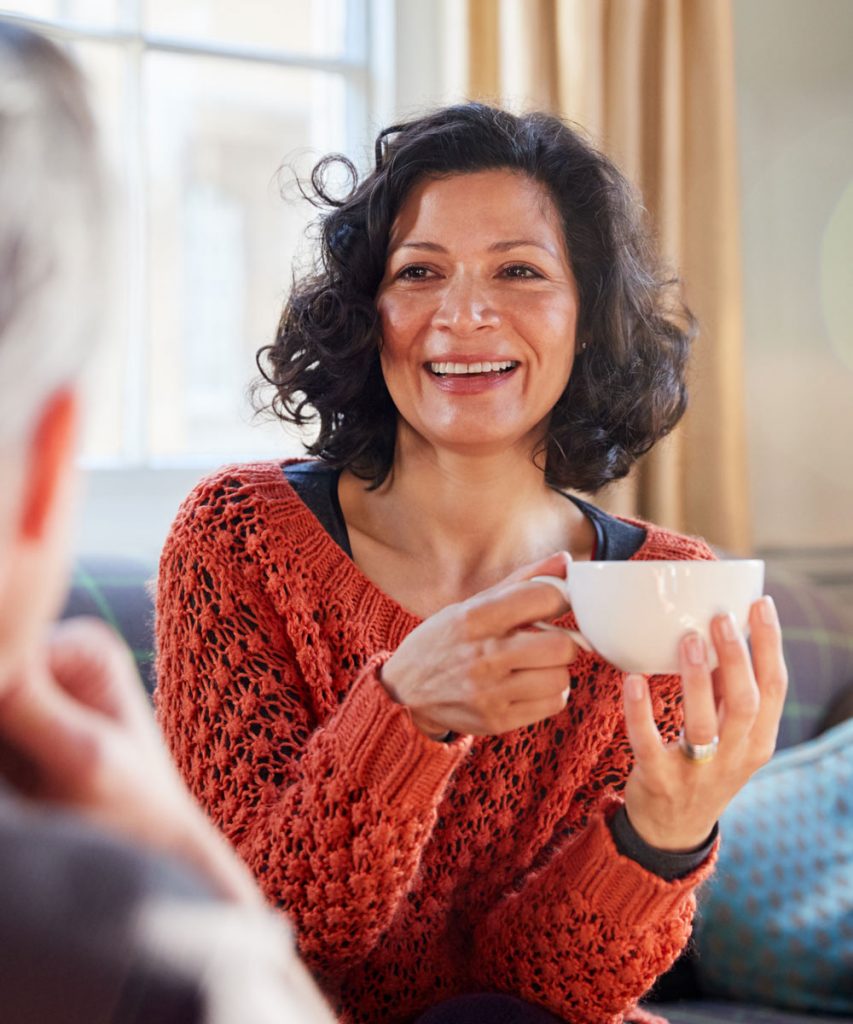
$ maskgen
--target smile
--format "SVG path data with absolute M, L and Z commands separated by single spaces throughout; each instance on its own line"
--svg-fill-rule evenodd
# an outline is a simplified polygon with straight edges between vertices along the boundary
M 502 361 L 468 363 L 452 362 L 431 362 L 427 364 L 429 371 L 437 376 L 465 376 L 490 373 L 505 373 L 519 365 L 517 361 L 506 360 Z

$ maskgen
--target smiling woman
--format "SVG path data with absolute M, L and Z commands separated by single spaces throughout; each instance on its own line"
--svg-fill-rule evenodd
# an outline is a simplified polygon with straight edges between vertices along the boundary
M 754 605 L 751 621 L 755 668 L 736 624 L 720 615 L 713 634 L 720 667 L 712 677 L 704 645 L 695 634 L 681 646 L 680 676 L 627 677 L 562 631 L 531 629 L 545 619 L 576 627 L 558 590 L 532 577 L 571 573 L 571 559 L 711 559 L 704 542 L 607 515 L 566 488 L 596 489 L 626 473 L 636 458 L 677 423 L 685 404 L 684 372 L 693 324 L 671 281 L 658 270 L 631 189 L 613 165 L 559 119 L 471 105 L 447 108 L 380 134 L 376 169 L 341 199 L 327 194 L 323 175 L 344 158 L 327 158 L 313 174 L 314 201 L 324 208 L 317 272 L 297 282 L 262 362 L 285 420 L 320 419 L 311 460 L 229 467 L 201 484 L 183 505 L 163 553 L 158 600 L 158 706 L 162 724 L 186 778 L 257 875 L 270 900 L 291 915 L 302 952 L 346 1021 L 408 1023 L 427 1010 L 430 1024 L 499 1019 L 597 1024 L 649 1019 L 635 1004 L 687 942 L 697 886 L 711 871 L 718 816 L 734 792 L 770 752 L 785 684 L 773 604 Z M 714 761 L 698 764 L 685 757 L 720 733 Z
M 376 297 L 391 268 L 386 265 L 393 230 L 400 241 L 400 213 L 412 218 L 426 189 L 433 204 L 445 192 L 429 189 L 437 180 L 460 175 L 459 185 L 448 187 L 458 202 L 449 226 L 478 220 L 469 203 L 489 207 L 495 253 L 507 279 L 537 276 L 531 250 L 547 259 L 549 249 L 528 245 L 523 252 L 506 251 L 531 240 L 528 213 L 547 234 L 551 260 L 562 260 L 577 288 L 577 360 L 565 390 L 554 406 L 540 462 L 550 483 L 592 492 L 627 474 L 637 458 L 676 426 L 686 407 L 684 373 L 695 326 L 678 293 L 678 282 L 660 267 L 637 195 L 615 166 L 579 133 L 548 115 L 531 114 L 521 118 L 477 104 L 445 108 L 409 123 L 384 129 L 376 143 L 377 168 L 343 198 L 332 195 L 325 182 L 347 170 L 355 186 L 358 173 L 344 156 L 329 156 L 317 165 L 311 179 L 310 201 L 324 210 L 317 273 L 297 282 L 281 318 L 275 343 L 260 351 L 262 373 L 275 388 L 272 406 L 285 420 L 302 424 L 317 419 L 320 428 L 309 453 L 379 484 L 391 469 L 398 419 L 381 371 Z M 515 205 L 502 205 L 505 195 L 478 194 L 475 183 L 484 172 L 512 179 L 526 201 L 511 232 L 504 221 Z M 432 239 L 414 239 L 420 245 L 405 275 L 409 280 L 428 279 Z

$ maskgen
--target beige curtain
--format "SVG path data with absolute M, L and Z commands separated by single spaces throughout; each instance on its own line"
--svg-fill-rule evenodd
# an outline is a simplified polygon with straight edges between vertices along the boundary
M 454 48 L 465 67 L 455 69 L 456 82 L 469 97 L 496 101 L 515 109 L 548 109 L 581 124 L 640 188 L 657 229 L 663 253 L 684 278 L 687 301 L 700 320 L 701 334 L 694 351 L 690 408 L 682 425 L 644 460 L 631 477 L 603 498 L 610 509 L 637 514 L 667 526 L 703 536 L 733 552 L 747 553 L 750 543 L 746 466 L 732 13 L 729 0 L 451 0 L 446 10 L 466 36 L 467 46 Z

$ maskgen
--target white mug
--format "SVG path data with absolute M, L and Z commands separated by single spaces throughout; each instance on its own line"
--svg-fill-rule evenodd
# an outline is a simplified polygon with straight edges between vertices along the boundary
M 567 630 L 582 647 L 593 651 L 622 671 L 649 675 L 679 672 L 678 648 L 682 636 L 693 631 L 704 637 L 711 669 L 717 665 L 716 653 L 710 635 L 710 623 L 717 614 L 731 613 L 746 636 L 750 606 L 763 594 L 764 561 L 747 559 L 714 561 L 582 561 L 570 563 L 567 579 L 547 576 L 534 577 L 534 581 L 553 584 L 572 607 L 580 632 Z M 540 628 L 560 629 L 549 623 L 537 623 Z

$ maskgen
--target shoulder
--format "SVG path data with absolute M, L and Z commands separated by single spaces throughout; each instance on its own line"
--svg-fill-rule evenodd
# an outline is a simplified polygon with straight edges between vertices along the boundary
M 232 515 L 239 511 L 239 506 L 261 507 L 266 503 L 279 501 L 292 493 L 283 472 L 283 463 L 277 460 L 250 463 L 227 465 L 201 478 L 181 504 L 175 519 L 176 525 L 186 521 L 215 518 L 224 514 Z
M 285 475 L 285 468 L 310 466 L 306 460 L 278 460 L 227 465 L 200 479 L 180 505 L 170 530 L 167 545 L 184 542 L 193 545 L 226 546 L 234 553 L 237 547 L 256 546 L 272 531 L 277 532 L 304 524 L 306 508 Z
M 70 1020 L 68 1006 L 74 1005 L 73 1019 L 200 1022 L 230 1016 L 224 992 L 235 989 L 249 973 L 262 995 L 252 998 L 252 1020 L 304 1019 L 331 1024 L 331 1014 L 298 960 L 288 927 L 269 912 L 226 902 L 208 882 L 181 862 L 138 849 L 95 828 L 73 814 L 24 805 L 0 784 L 0 865 L 4 906 L 0 915 L 0 989 L 3 993 L 4 1020 Z
M 640 520 L 629 519 L 624 521 L 643 527 L 646 531 L 646 540 L 633 557 L 638 560 L 716 560 L 717 556 L 709 545 L 703 538 L 680 533 Z
M 86 990 L 91 1019 L 100 1018 L 117 993 L 138 969 L 141 950 L 137 941 L 136 924 L 141 907 L 159 898 L 174 903 L 214 900 L 213 890 L 177 863 L 138 851 L 119 839 L 100 832 L 67 812 L 22 806 L 13 796 L 0 795 L 0 866 L 3 882 L 3 910 L 0 914 L 0 937 L 5 952 L 0 970 L 4 1000 L 4 1019 L 63 1020 L 62 1000 Z M 21 983 L 21 978 L 39 977 L 39 991 Z M 10 1006 L 29 1009 L 17 1014 Z M 76 979 L 69 988 L 67 977 Z
M 295 564 L 329 558 L 327 534 L 286 477 L 285 470 L 314 464 L 304 460 L 283 460 L 227 465 L 202 478 L 183 501 L 172 524 L 160 557 L 160 582 L 186 574 L 203 577 L 205 570 L 214 575 L 227 575 L 252 587 L 261 581 L 280 583 L 282 576 L 288 576 L 298 568 Z

